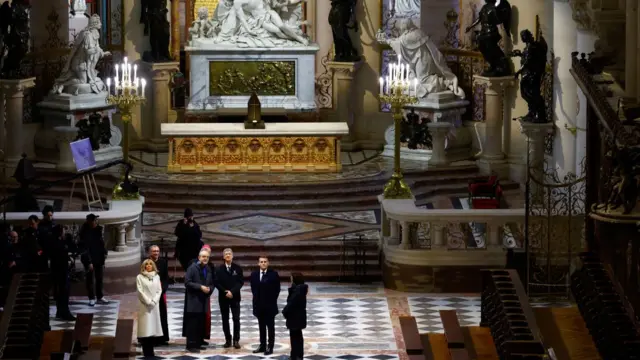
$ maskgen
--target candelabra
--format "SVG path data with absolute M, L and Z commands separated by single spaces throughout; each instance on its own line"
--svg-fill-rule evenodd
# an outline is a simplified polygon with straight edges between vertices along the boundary
M 115 65 L 115 75 L 113 79 L 113 88 L 111 85 L 111 78 L 106 78 L 107 89 L 109 94 L 106 100 L 110 104 L 115 105 L 120 113 L 123 124 L 123 161 L 129 162 L 129 128 L 132 117 L 132 112 L 135 107 L 145 102 L 145 92 L 146 80 L 137 77 L 137 65 L 130 64 L 125 56 L 123 64 Z
M 404 180 L 401 167 L 400 155 L 401 123 L 403 119 L 403 110 L 406 105 L 414 104 L 418 101 L 417 96 L 417 88 L 418 80 L 414 78 L 413 81 L 410 81 L 410 69 L 408 65 L 402 64 L 400 56 L 398 56 L 398 63 L 389 65 L 389 70 L 386 78 L 380 78 L 380 100 L 389 105 L 393 114 L 395 139 L 394 144 L 394 171 L 389 181 L 385 184 L 383 194 L 385 199 L 412 199 L 413 196 L 409 187 Z

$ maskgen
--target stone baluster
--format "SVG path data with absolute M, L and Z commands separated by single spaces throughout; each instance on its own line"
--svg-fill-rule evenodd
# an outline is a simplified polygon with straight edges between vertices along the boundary
M 497 224 L 486 224 L 486 232 L 487 244 L 484 245 L 488 248 L 497 248 L 502 246 L 501 242 L 502 226 Z
M 435 248 L 443 248 L 445 245 L 445 226 L 441 224 L 435 224 L 431 223 L 431 228 L 433 232 L 433 240 L 432 247 Z
M 428 165 L 433 166 L 444 166 L 448 165 L 448 161 L 445 153 L 447 135 L 451 132 L 452 124 L 448 122 L 429 122 L 427 126 L 432 136 L 432 152 L 431 157 L 428 162 Z
M 401 225 L 401 239 L 400 248 L 403 249 L 407 250 L 411 248 L 410 239 L 410 227 L 408 222 L 402 220 Z
M 133 223 L 128 224 L 126 232 L 126 244 L 130 246 L 135 246 L 137 242 L 136 235 L 136 229 L 137 221 L 131 222 Z
M 400 243 L 399 242 L 400 238 L 399 237 L 399 225 L 397 220 L 390 220 L 390 236 L 391 244 L 395 245 Z
M 123 224 L 119 224 L 118 227 L 117 236 L 116 234 L 117 244 L 115 250 L 117 252 L 123 252 L 127 250 L 126 235 L 127 225 L 129 224 L 125 223 Z

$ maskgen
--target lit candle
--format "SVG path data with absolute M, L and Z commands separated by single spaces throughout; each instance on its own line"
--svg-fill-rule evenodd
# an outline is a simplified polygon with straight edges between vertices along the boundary
M 117 63 L 115 66 L 115 78 L 117 84 L 118 74 L 118 70 L 119 66 Z
M 133 78 L 136 79 L 137 79 L 137 64 L 135 64 L 133 68 L 134 70 L 134 74 Z
M 417 98 L 417 90 L 418 80 L 416 77 L 414 80 L 414 92 L 413 96 L 416 96 Z
M 111 80 L 112 79 L 108 78 L 106 80 L 107 91 L 109 95 L 111 93 L 110 89 L 111 85 Z
M 134 87 L 137 95 L 138 93 L 139 95 L 138 91 L 139 83 L 139 79 L 134 77 Z
M 398 55 L 398 65 L 400 65 L 401 61 L 401 55 Z
M 132 64 L 128 64 L 127 68 L 128 84 L 130 86 L 132 85 L 131 70 L 132 70 L 131 65 Z
M 379 95 L 383 95 L 384 89 L 384 80 L 381 76 L 379 79 Z
M 141 96 L 144 97 L 145 85 L 146 85 L 146 81 L 143 77 L 143 79 L 141 79 Z
M 410 73 L 410 69 L 408 63 L 406 66 L 406 79 L 409 80 Z

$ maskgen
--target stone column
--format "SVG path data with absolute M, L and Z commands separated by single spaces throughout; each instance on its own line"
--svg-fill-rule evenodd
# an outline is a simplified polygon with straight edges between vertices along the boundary
M 127 250 L 126 238 L 126 234 L 127 224 L 126 223 L 117 225 L 117 244 L 115 250 L 117 252 L 123 252 Z
M 575 170 L 578 177 L 582 176 L 582 170 L 583 162 L 586 157 L 586 135 L 587 121 L 588 101 L 583 91 L 578 86 L 577 93 L 578 102 L 577 107 L 577 113 L 575 127 L 576 139 L 575 162 L 576 160 Z M 577 51 L 584 53 L 589 53 L 593 51 L 597 35 L 591 30 L 580 26 L 577 33 Z
M 508 167 L 505 159 L 505 155 L 502 148 L 503 142 L 504 96 L 506 90 L 514 85 L 515 81 L 513 76 L 497 77 L 485 77 L 474 74 L 474 84 L 485 85 L 485 132 L 483 138 L 478 140 L 481 145 L 481 151 L 477 156 L 477 162 L 479 167 L 482 172 L 488 174 L 493 173 L 502 178 L 508 177 Z
M 638 1 L 626 0 L 626 17 L 625 26 L 626 24 L 625 38 L 626 42 L 625 47 L 625 91 L 627 96 L 634 98 L 638 95 L 637 87 L 640 86 L 637 84 L 638 70 L 638 32 L 639 28 L 638 17 Z
M 73 126 L 58 126 L 53 128 L 56 134 L 56 140 L 58 145 L 59 155 L 59 159 L 56 165 L 57 170 L 68 172 L 76 172 L 77 168 L 76 168 L 71 149 L 69 144 L 77 138 L 77 128 Z
M 353 91 L 352 86 L 356 73 L 363 63 L 362 61 L 358 62 L 339 62 L 329 61 L 326 68 L 332 72 L 333 86 L 332 100 L 334 110 L 332 115 L 334 122 L 346 122 L 350 130 L 350 134 L 342 138 L 342 146 L 346 151 L 350 151 L 354 150 L 354 146 L 352 138 L 354 124 L 353 101 Z
M 543 175 L 544 173 L 544 161 L 545 139 L 546 135 L 552 131 L 554 127 L 554 123 L 531 123 L 520 120 L 521 132 L 526 136 L 527 142 L 527 150 L 525 162 L 532 177 L 539 182 L 544 181 Z M 530 182 L 530 192 L 534 201 L 539 200 L 538 201 L 542 200 L 542 195 L 541 190 L 533 179 Z
M 0 79 L 0 88 L 5 98 L 5 105 L 4 109 L 5 113 L 6 136 L 5 153 L 5 162 L 10 170 L 20 161 L 24 149 L 23 140 L 23 107 L 24 91 L 35 86 L 35 78 L 28 78 L 26 79 L 18 79 L 14 80 L 4 79 Z
M 171 104 L 170 96 L 169 83 L 172 73 L 179 70 L 179 62 L 164 62 L 162 63 L 147 63 L 148 73 L 152 76 L 151 81 L 151 99 L 148 100 L 144 110 L 151 109 L 152 115 L 150 122 L 146 127 L 150 130 L 147 133 L 149 137 L 146 142 L 146 147 L 151 151 L 156 152 L 167 151 L 168 147 L 167 140 L 162 138 L 161 133 L 161 123 L 169 123 L 169 112 Z
M 577 49 L 577 28 L 569 2 L 560 0 L 554 0 L 554 15 L 553 52 L 559 60 L 555 62 L 555 66 L 553 106 L 556 129 L 553 150 L 554 163 L 564 174 L 558 174 L 562 177 L 569 172 L 575 172 L 576 156 L 576 137 L 569 129 L 576 127 L 577 101 L 577 84 L 570 72 L 571 66 L 571 53 Z
M 5 126 L 6 113 L 4 93 L 1 86 L 0 88 L 0 150 L 4 152 L 6 147 Z
M 444 166 L 448 165 L 448 162 L 445 151 L 447 135 L 451 132 L 452 124 L 447 122 L 431 122 L 427 124 L 427 125 L 432 137 L 432 148 L 431 157 L 428 162 L 428 166 Z
M 135 221 L 127 225 L 128 226 L 126 232 L 126 244 L 130 246 L 135 246 L 136 244 L 136 227 L 137 221 Z

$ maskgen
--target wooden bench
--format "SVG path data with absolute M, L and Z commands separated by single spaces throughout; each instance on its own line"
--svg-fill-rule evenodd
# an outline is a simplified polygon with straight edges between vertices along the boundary
M 115 337 L 92 336 L 90 340 L 89 346 L 89 350 L 101 350 L 101 360 L 109 360 L 113 358 L 114 348 L 114 343 Z
M 400 316 L 399 321 L 402 335 L 403 335 L 405 346 L 406 351 L 408 355 L 424 355 L 424 348 L 423 348 L 420 336 L 415 318 L 410 316 Z
M 497 360 L 499 359 L 492 336 L 491 335 L 490 329 L 483 327 L 465 327 L 461 329 L 468 334 L 469 342 L 465 347 L 474 352 L 476 360 Z
M 552 348 L 559 359 L 565 359 L 570 360 L 574 359 L 587 360 L 602 360 L 587 328 L 577 308 L 572 307 L 570 308 L 538 308 L 534 309 L 535 314 L 541 329 L 542 335 L 548 342 L 548 346 Z
M 134 323 L 132 319 L 121 319 L 117 321 L 117 325 L 113 348 L 113 358 L 129 358 L 131 354 L 131 349 L 133 330 Z
M 40 350 L 40 360 L 49 360 L 52 353 L 70 353 L 72 349 L 73 343 L 73 335 L 74 335 L 72 330 L 59 330 L 55 331 L 51 331 L 45 332 Z
M 77 350 L 84 350 L 88 349 L 93 321 L 93 314 L 83 313 L 77 314 L 73 333 L 73 337 L 74 343 L 78 342 L 82 349 Z
M 457 312 L 454 310 L 440 310 L 439 312 L 442 323 L 443 324 L 444 332 L 448 345 L 449 349 L 463 349 L 465 345 L 463 333 L 457 317 Z
M 446 338 L 444 334 L 431 333 L 429 334 L 422 334 L 421 339 L 425 352 L 424 359 L 429 360 L 452 360 L 451 355 L 448 347 Z

